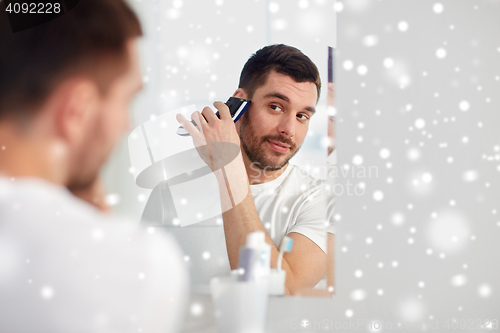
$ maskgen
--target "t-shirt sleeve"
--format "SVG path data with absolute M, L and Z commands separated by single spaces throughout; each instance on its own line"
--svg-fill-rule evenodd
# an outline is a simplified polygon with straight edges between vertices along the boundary
M 333 214 L 335 203 L 335 198 L 331 196 L 324 186 L 322 186 L 312 192 L 304 195 L 303 202 L 299 207 L 296 213 L 297 215 L 295 222 L 287 233 L 294 232 L 299 233 L 309 238 L 316 244 L 326 253 L 327 251 L 327 233 L 335 234 L 335 226 L 333 223 Z

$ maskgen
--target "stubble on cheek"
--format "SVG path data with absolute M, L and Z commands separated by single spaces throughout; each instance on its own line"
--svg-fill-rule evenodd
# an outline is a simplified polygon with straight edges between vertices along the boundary
M 246 119 L 241 124 L 239 134 L 240 134 L 241 146 L 252 163 L 253 164 L 260 169 L 269 171 L 278 170 L 284 167 L 296 153 L 298 149 L 295 143 L 289 139 L 279 136 L 267 135 L 263 137 L 259 138 L 252 135 L 255 132 L 252 125 L 248 123 L 248 119 Z M 268 140 L 281 142 L 290 146 L 289 152 L 285 155 L 284 154 L 273 150 L 269 147 Z M 271 158 L 268 156 L 272 154 Z

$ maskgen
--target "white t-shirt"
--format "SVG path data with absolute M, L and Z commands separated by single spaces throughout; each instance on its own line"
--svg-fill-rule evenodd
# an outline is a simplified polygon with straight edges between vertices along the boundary
M 189 292 L 188 274 L 180 249 L 175 240 L 161 230 L 137 228 L 136 224 L 115 221 L 88 204 L 76 198 L 65 188 L 40 179 L 30 178 L 11 180 L 0 176 L 0 332 L 178 332 L 181 326 Z
M 335 233 L 331 218 L 334 205 L 334 201 L 329 192 L 324 181 L 314 179 L 296 166 L 289 164 L 283 174 L 275 180 L 266 183 L 250 186 L 260 219 L 276 246 L 280 244 L 283 237 L 290 232 L 295 232 L 303 234 L 317 244 L 326 253 L 326 244 L 327 232 Z M 208 292 L 208 284 L 212 277 L 227 275 L 231 272 L 227 252 L 222 217 L 219 215 L 201 222 L 183 227 L 176 222 L 176 208 L 167 184 L 163 181 L 152 192 L 148 200 L 141 219 L 144 224 L 164 227 L 177 239 L 183 250 L 190 270 L 193 288 L 194 292 Z M 217 190 L 213 195 L 219 195 Z M 330 219 L 329 225 L 325 223 Z
M 334 227 L 331 223 L 331 216 L 333 209 L 333 198 L 325 182 L 312 177 L 295 165 L 289 164 L 284 172 L 277 178 L 268 182 L 250 186 L 254 200 L 260 219 L 274 243 L 277 247 L 285 235 L 291 232 L 299 233 L 309 238 L 315 243 L 326 253 L 326 246 L 327 232 L 335 233 Z

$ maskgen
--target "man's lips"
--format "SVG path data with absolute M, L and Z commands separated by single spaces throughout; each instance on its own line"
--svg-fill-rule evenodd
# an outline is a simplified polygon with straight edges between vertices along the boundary
M 267 140 L 268 143 L 273 150 L 284 153 L 285 152 L 287 152 L 290 148 L 290 146 L 286 144 L 276 141 Z

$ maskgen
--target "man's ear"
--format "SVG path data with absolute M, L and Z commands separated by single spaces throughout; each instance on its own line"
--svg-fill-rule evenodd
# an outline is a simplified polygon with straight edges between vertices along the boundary
M 248 96 L 246 92 L 243 88 L 238 88 L 234 93 L 232 97 L 235 97 L 244 99 L 248 99 Z
M 54 97 L 57 134 L 70 143 L 78 143 L 88 136 L 87 131 L 90 131 L 92 126 L 94 126 L 94 120 L 97 112 L 100 99 L 98 88 L 95 83 L 87 79 L 74 79 L 61 85 Z
M 234 93 L 232 97 L 234 97 L 244 99 L 248 99 L 248 95 L 246 91 L 242 88 L 238 88 Z M 247 115 L 248 111 L 242 115 L 240 120 L 235 123 L 236 129 L 238 132 L 239 134 L 241 126 L 243 119 L 247 117 Z M 252 106 L 253 105 L 250 105 L 250 109 Z

